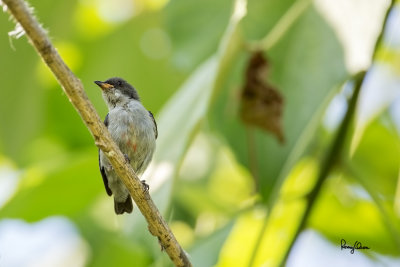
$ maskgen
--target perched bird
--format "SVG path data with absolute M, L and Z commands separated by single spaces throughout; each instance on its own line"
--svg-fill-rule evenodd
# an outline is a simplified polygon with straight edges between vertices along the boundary
M 144 108 L 137 92 L 130 84 L 121 78 L 116 77 L 108 79 L 104 82 L 94 81 L 102 90 L 102 95 L 109 109 L 104 122 L 114 140 L 137 175 L 142 174 L 150 163 L 156 146 L 156 139 L 158 135 L 156 123 L 152 113 Z M 104 184 L 106 191 L 109 196 L 114 195 L 114 208 L 116 214 L 131 213 L 133 209 L 131 197 L 128 190 L 118 176 L 104 153 L 99 148 L 99 165 Z M 145 190 L 148 190 L 148 186 L 143 181 Z

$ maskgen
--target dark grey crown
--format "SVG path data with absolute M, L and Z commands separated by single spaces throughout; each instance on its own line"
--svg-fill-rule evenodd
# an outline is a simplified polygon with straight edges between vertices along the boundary
M 123 79 L 118 77 L 114 77 L 105 81 L 105 82 L 114 86 L 114 88 L 118 90 L 128 97 L 136 100 L 140 100 L 139 96 L 137 92 L 134 87 L 127 82 Z

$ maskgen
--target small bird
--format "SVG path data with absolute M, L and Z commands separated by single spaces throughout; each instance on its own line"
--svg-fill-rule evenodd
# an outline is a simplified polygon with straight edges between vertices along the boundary
M 152 113 L 144 108 L 141 102 L 138 94 L 134 87 L 123 79 L 118 77 L 108 79 L 104 82 L 94 81 L 102 90 L 102 95 L 108 107 L 109 111 L 105 118 L 104 124 L 108 129 L 112 137 L 137 175 L 141 175 L 145 171 L 151 160 L 155 149 L 158 134 L 156 122 Z M 104 184 L 106 191 L 109 196 L 114 195 L 114 208 L 116 214 L 131 213 L 133 209 L 132 201 L 129 192 L 114 170 L 106 155 L 99 149 L 99 165 Z M 148 190 L 148 185 L 142 181 L 145 190 Z

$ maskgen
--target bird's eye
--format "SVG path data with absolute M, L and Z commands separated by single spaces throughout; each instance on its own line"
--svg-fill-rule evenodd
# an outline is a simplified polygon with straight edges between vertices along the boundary
M 117 84 L 118 86 L 122 86 L 122 81 L 118 81 Z

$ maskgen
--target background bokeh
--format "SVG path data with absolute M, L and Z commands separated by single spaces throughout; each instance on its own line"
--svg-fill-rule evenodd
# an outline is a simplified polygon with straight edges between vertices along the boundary
M 152 196 L 195 266 L 277 266 L 282 262 L 306 204 L 304 198 L 314 185 L 323 160 L 347 109 L 347 102 L 353 92 L 352 76 L 362 70 L 368 70 L 358 101 L 350 129 L 346 134 L 342 154 L 324 184 L 304 230 L 297 239 L 286 262 L 288 266 L 400 266 L 400 185 L 399 180 L 400 146 L 400 8 L 398 1 L 390 13 L 381 43 L 377 46 L 376 58 L 372 61 L 376 39 L 381 32 L 389 0 L 360 1 L 356 0 L 247 0 L 77 0 L 71 1 L 29 0 L 36 15 L 64 60 L 81 80 L 89 97 L 102 117 L 108 112 L 95 81 L 117 76 L 125 78 L 138 90 L 144 106 L 156 115 L 159 132 L 154 160 L 145 175 Z M 148 229 L 137 208 L 131 215 L 115 216 L 113 209 L 113 200 L 106 195 L 98 168 L 97 149 L 89 132 L 53 77 L 24 36 L 17 38 L 12 34 L 16 24 L 2 11 L 0 20 L 0 266 L 171 266 L 170 261 Z M 244 124 L 239 115 L 246 65 L 255 46 L 261 49 L 269 61 L 268 80 L 284 97 L 282 124 L 286 142 L 281 145 L 272 134 Z M 350 250 L 340 250 L 341 238 L 353 245 L 356 240 L 371 248 L 350 254 Z

